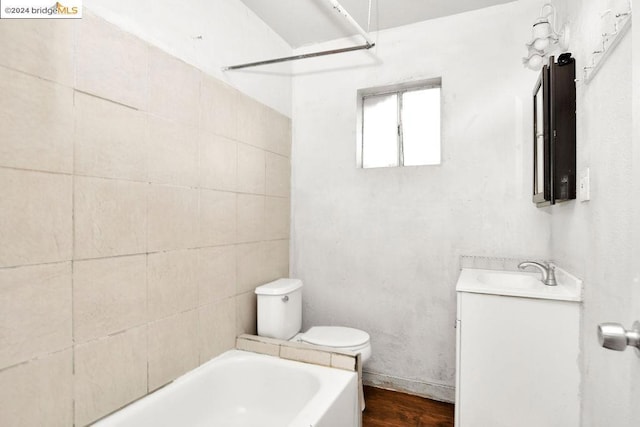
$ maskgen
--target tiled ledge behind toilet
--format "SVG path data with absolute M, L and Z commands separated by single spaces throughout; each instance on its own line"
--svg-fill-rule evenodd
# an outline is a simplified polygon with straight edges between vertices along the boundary
M 285 359 L 340 369 L 356 372 L 360 370 L 359 355 L 348 351 L 342 351 L 330 348 L 318 346 L 312 346 L 302 343 L 286 341 L 246 334 L 241 334 L 236 340 L 236 349 L 243 350 L 278 357 Z
M 291 120 L 234 89 L 85 11 L 83 20 L 22 20 L 1 22 L 0 37 L 0 237 L 0 424 L 8 426 L 83 426 L 151 392 L 233 346 L 238 333 L 256 333 L 256 286 L 288 275 Z

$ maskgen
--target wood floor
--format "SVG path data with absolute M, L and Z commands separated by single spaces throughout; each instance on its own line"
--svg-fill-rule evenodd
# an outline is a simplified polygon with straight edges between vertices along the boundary
M 454 405 L 435 401 L 416 396 L 365 386 L 364 389 L 366 408 L 363 414 L 363 427 L 454 427 Z

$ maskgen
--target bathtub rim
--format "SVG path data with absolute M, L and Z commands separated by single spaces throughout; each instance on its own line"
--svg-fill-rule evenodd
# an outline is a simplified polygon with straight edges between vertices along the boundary
M 319 372 L 321 378 L 323 374 L 333 377 L 329 381 L 325 378 L 321 381 L 321 387 L 300 409 L 297 415 L 290 423 L 288 427 L 307 425 L 306 417 L 310 417 L 314 420 L 319 420 L 339 397 L 339 394 L 330 395 L 327 389 L 327 382 L 331 383 L 328 387 L 338 388 L 334 380 L 340 381 L 340 395 L 350 384 L 355 384 L 355 406 L 356 414 L 360 414 L 358 399 L 358 372 L 338 368 L 282 358 L 275 356 L 233 348 L 224 352 L 166 384 L 96 420 L 88 426 L 105 427 L 110 427 L 112 422 L 118 423 L 119 419 L 126 416 L 125 411 L 132 411 L 134 406 L 142 405 L 141 401 L 150 401 L 160 399 L 167 394 L 172 393 L 174 388 L 203 373 L 217 363 L 238 360 L 262 360 L 270 363 L 291 366 L 304 371 L 310 371 L 316 376 Z M 357 420 L 355 425 L 360 426 L 361 422 Z M 321 407 L 325 411 L 320 411 Z

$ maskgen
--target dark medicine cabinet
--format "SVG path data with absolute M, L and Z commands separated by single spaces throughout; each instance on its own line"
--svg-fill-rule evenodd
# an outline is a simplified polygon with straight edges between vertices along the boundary
M 549 58 L 549 63 L 543 67 L 533 93 L 534 147 L 533 166 L 533 202 L 539 207 L 547 206 L 576 198 L 576 108 L 575 61 L 569 52 L 559 56 L 557 62 L 553 56 Z

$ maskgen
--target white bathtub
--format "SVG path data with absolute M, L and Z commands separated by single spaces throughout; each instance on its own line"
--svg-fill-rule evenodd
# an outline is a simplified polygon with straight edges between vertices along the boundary
M 236 350 L 231 350 L 179 378 L 169 385 L 101 420 L 93 425 L 100 427 L 302 427 L 357 427 L 359 423 L 357 377 L 356 373 L 281 359 L 274 357 Z

